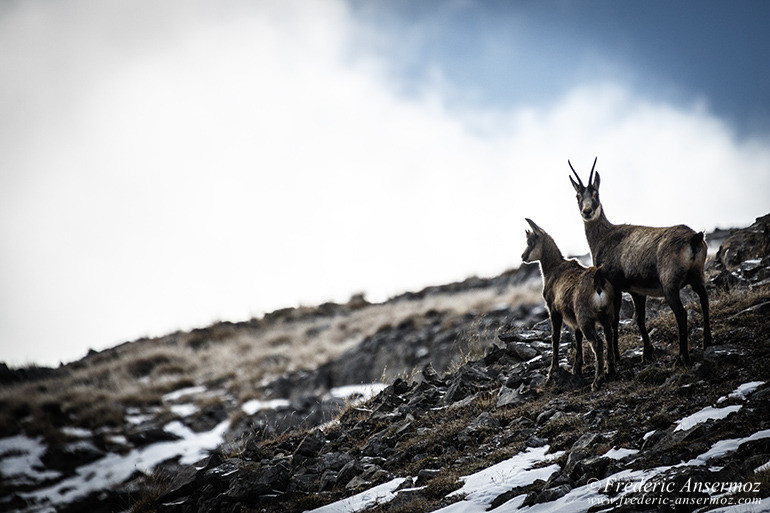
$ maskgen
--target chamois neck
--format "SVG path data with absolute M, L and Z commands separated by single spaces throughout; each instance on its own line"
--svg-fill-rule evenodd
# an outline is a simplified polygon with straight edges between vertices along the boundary
M 589 221 L 584 221 L 586 237 L 589 245 L 592 251 L 601 241 L 615 226 L 607 220 L 603 208 L 602 208 L 599 215 L 595 220 Z
M 548 243 L 544 244 L 542 250 L 542 254 L 540 261 L 541 268 L 544 276 L 548 275 L 565 260 L 560 250 L 553 241 L 548 241 Z

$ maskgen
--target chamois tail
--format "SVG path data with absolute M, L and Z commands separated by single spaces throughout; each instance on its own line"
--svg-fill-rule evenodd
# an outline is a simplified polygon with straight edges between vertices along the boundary
M 702 251 L 705 241 L 704 232 L 699 232 L 691 237 L 690 241 L 693 257 L 694 258 Z

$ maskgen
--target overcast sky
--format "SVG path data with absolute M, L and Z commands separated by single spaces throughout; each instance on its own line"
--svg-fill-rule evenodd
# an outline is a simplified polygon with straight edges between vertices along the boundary
M 770 210 L 770 51 L 770 2 L 551 2 L 197 1 L 21 1 L 0 3 L 0 361 L 54 365 L 127 340 L 204 326 L 216 320 L 243 320 L 281 307 L 344 300 L 362 290 L 371 300 L 475 275 L 493 275 L 520 264 L 526 215 L 550 232 L 566 254 L 588 252 L 568 173 L 567 158 L 585 174 L 597 154 L 606 214 L 611 221 L 663 225 L 685 223 L 698 230 L 746 225 Z

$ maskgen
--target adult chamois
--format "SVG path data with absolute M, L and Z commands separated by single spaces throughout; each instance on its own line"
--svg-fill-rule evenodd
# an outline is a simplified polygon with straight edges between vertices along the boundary
M 543 278 L 543 294 L 552 324 L 552 360 L 548 375 L 547 382 L 551 380 L 559 365 L 559 347 L 562 322 L 566 323 L 575 332 L 576 348 L 576 355 L 572 373 L 582 375 L 583 358 L 582 347 L 583 336 L 588 339 L 595 355 L 596 367 L 592 390 L 596 390 L 604 377 L 604 354 L 603 343 L 596 330 L 597 323 L 603 327 L 607 345 L 607 366 L 609 375 L 614 375 L 614 354 L 611 347 L 611 335 L 615 318 L 614 298 L 615 294 L 614 289 L 601 270 L 594 267 L 586 268 L 573 259 L 565 259 L 553 239 L 530 219 L 525 219 L 533 231 L 526 231 L 527 247 L 521 258 L 525 262 L 539 262 Z
M 705 286 L 704 265 L 707 254 L 707 246 L 702 232 L 697 233 L 685 225 L 666 227 L 652 227 L 609 223 L 599 199 L 600 175 L 595 170 L 596 158 L 588 180 L 588 187 L 584 185 L 569 161 L 569 165 L 577 181 L 570 176 L 570 180 L 577 194 L 577 199 L 594 265 L 601 266 L 618 293 L 615 298 L 616 315 L 613 336 L 613 349 L 616 359 L 620 358 L 618 346 L 618 325 L 622 291 L 629 292 L 634 302 L 637 323 L 644 345 L 643 360 L 650 361 L 655 354 L 645 324 L 646 296 L 664 297 L 673 311 L 677 321 L 679 336 L 679 360 L 689 366 L 687 331 L 687 313 L 682 303 L 679 290 L 689 284 L 699 297 L 702 310 L 704 327 L 704 348 L 710 346 L 712 341 L 709 320 L 709 302 Z

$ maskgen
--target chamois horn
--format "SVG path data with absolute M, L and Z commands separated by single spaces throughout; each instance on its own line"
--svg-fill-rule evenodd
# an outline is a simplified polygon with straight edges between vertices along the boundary
M 576 178 L 579 186 L 584 189 L 585 187 L 577 173 L 574 169 L 574 168 L 571 164 L 570 160 L 568 160 L 568 164 Z

